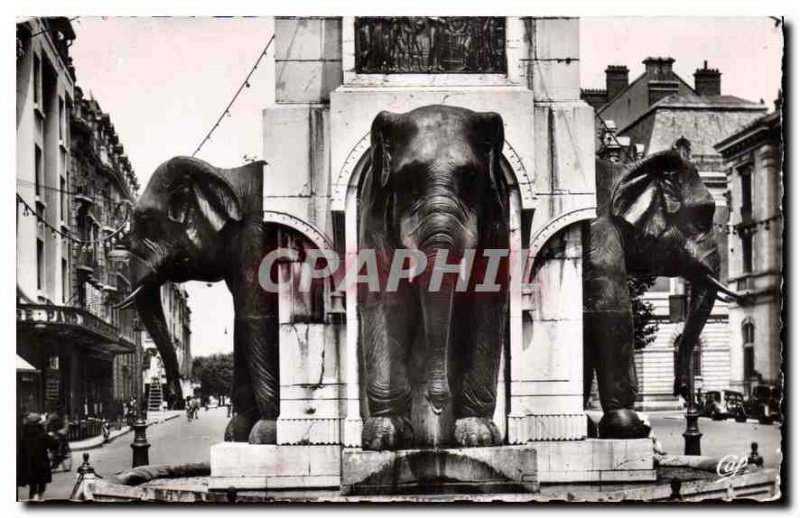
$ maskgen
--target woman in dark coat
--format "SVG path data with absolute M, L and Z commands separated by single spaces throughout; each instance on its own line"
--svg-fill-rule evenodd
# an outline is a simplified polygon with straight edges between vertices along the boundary
M 29 498 L 37 500 L 42 498 L 47 484 L 52 482 L 50 461 L 48 454 L 48 449 L 54 449 L 58 444 L 56 440 L 46 432 L 40 418 L 37 414 L 29 414 L 24 421 L 21 437 L 18 438 L 18 452 L 17 456 L 18 474 L 18 485 L 29 485 Z

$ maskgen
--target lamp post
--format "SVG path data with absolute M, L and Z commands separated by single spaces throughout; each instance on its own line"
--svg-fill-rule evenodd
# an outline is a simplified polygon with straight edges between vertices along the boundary
M 687 402 L 686 421 L 686 429 L 683 434 L 685 441 L 684 455 L 701 456 L 701 438 L 703 434 L 700 431 L 698 425 L 699 412 L 695 390 L 694 359 L 694 354 L 690 362 L 690 371 L 688 392 L 689 396 L 689 401 Z M 698 390 L 702 388 L 702 380 L 699 380 Z

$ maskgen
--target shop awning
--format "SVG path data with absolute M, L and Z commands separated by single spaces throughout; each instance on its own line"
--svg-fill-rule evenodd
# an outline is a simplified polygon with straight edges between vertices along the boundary
M 17 372 L 39 372 L 36 368 L 24 359 L 17 355 L 16 358 L 16 368 Z

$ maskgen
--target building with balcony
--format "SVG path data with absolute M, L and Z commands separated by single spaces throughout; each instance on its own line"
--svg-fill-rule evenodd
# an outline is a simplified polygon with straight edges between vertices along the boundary
M 103 120 L 86 124 L 89 108 L 76 85 L 68 49 L 75 35 L 67 18 L 32 18 L 17 24 L 17 350 L 19 370 L 17 412 L 60 412 L 73 422 L 88 417 L 114 417 L 119 410 L 114 401 L 141 390 L 136 364 L 140 339 L 132 316 L 115 311 L 112 305 L 129 291 L 123 262 L 112 245 L 121 237 L 137 183 L 120 149 L 109 149 L 111 158 L 104 163 L 97 152 L 98 145 L 116 139 L 105 115 Z
M 725 194 L 728 187 L 723 156 L 713 147 L 720 140 L 762 116 L 767 110 L 766 106 L 721 93 L 721 73 L 705 64 L 694 73 L 694 87 L 690 85 L 672 70 L 673 58 L 646 58 L 644 62 L 645 72 L 628 85 L 628 68 L 623 66 L 609 66 L 606 71 L 606 90 L 582 90 L 582 99 L 595 107 L 597 114 L 599 156 L 630 161 L 676 146 L 683 147 L 686 155 L 698 168 L 700 176 L 716 202 L 714 222 L 721 258 L 721 280 L 728 277 L 727 229 L 729 210 Z M 640 409 L 656 409 L 678 407 L 681 403 L 672 395 L 677 342 L 683 327 L 683 311 L 689 286 L 680 278 L 659 278 L 644 298 L 654 305 L 654 312 L 659 325 L 655 341 L 637 353 L 637 368 L 640 384 Z M 704 390 L 728 389 L 732 380 L 728 304 L 717 301 L 696 348 L 693 367 L 696 377 L 696 385 Z
M 81 88 L 75 86 L 75 100 L 71 116 L 72 140 L 72 214 L 70 227 L 83 244 L 74 248 L 72 280 L 76 304 L 118 328 L 120 333 L 136 345 L 135 350 L 114 356 L 111 371 L 110 396 L 114 414 L 122 414 L 124 403 L 132 397 L 139 399 L 142 393 L 140 370 L 142 359 L 138 326 L 134 312 L 117 310 L 112 307 L 128 295 L 131 289 L 125 253 L 121 244 L 139 185 L 109 115 L 103 111 L 95 99 L 86 99 Z
M 731 305 L 729 318 L 730 338 L 730 373 L 731 387 L 749 394 L 754 385 L 764 383 L 781 386 L 781 342 L 783 223 L 782 198 L 783 150 L 780 97 L 773 111 L 720 141 L 714 148 L 724 157 L 730 215 L 727 243 L 729 255 L 727 287 L 747 297 Z

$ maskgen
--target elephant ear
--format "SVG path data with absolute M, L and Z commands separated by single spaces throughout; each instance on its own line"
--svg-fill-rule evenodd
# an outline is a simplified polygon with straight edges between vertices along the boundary
M 175 157 L 165 164 L 169 180 L 167 189 L 170 194 L 168 204 L 168 216 L 170 220 L 185 224 L 190 238 L 196 240 L 200 224 L 199 220 L 207 222 L 216 233 L 229 221 L 241 221 L 243 214 L 240 200 L 229 183 L 220 175 L 220 170 L 204 161 L 190 157 Z
M 508 191 L 501 164 L 502 153 L 504 142 L 504 124 L 501 116 L 494 112 L 477 113 L 477 134 L 482 143 L 481 147 L 486 154 L 489 167 L 488 175 L 492 194 L 492 199 L 500 209 L 500 213 L 505 213 L 508 200 Z
M 383 111 L 374 118 L 371 129 L 371 146 L 367 171 L 360 190 L 361 192 L 362 214 L 366 215 L 382 228 L 382 232 L 373 232 L 373 238 L 383 235 L 387 235 L 390 227 L 390 213 L 392 209 L 391 205 L 393 198 L 387 188 L 392 171 L 393 138 L 397 133 L 400 122 L 401 115 Z
M 385 187 L 388 182 L 391 171 L 392 163 L 393 143 L 391 138 L 395 131 L 398 121 L 399 115 L 386 111 L 382 111 L 375 118 L 372 124 L 371 131 L 372 168 L 373 180 L 381 187 Z
M 612 195 L 611 206 L 611 215 L 627 222 L 638 232 L 645 236 L 654 238 L 660 236 L 667 228 L 668 222 L 680 209 L 682 205 L 680 181 L 688 169 L 694 167 L 691 163 L 684 160 L 676 150 L 666 150 L 652 155 L 627 167 Z

